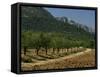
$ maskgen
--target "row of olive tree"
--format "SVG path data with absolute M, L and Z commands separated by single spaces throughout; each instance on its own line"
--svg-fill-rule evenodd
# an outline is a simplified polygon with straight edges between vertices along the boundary
M 28 48 L 32 48 L 36 49 L 36 52 L 38 56 L 38 52 L 41 48 L 41 47 L 45 49 L 47 55 L 47 51 L 49 47 L 50 49 L 51 39 L 49 36 L 45 35 L 42 33 L 39 35 L 33 36 L 35 35 L 31 33 L 33 32 L 23 32 L 22 35 L 21 44 L 25 55 L 26 53 Z
M 27 49 L 32 48 L 36 49 L 37 56 L 39 51 L 41 48 L 44 48 L 47 55 L 47 53 L 49 48 L 53 48 L 53 52 L 54 54 L 56 48 L 57 49 L 58 54 L 61 48 L 63 51 L 63 49 L 67 49 L 68 52 L 69 49 L 73 50 L 71 49 L 77 47 L 77 51 L 78 51 L 80 46 L 85 47 L 93 47 L 94 43 L 93 41 L 92 41 L 88 43 L 81 41 L 76 40 L 76 41 L 69 40 L 64 38 L 56 37 L 54 38 L 52 37 L 48 34 L 41 33 L 39 34 L 33 34 L 33 32 L 22 32 L 22 36 L 21 43 L 22 41 L 21 45 L 22 43 L 22 47 L 24 50 L 24 54 L 26 54 L 27 50 Z

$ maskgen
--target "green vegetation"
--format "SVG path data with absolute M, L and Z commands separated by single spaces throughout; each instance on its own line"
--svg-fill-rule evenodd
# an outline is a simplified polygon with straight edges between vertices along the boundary
M 79 47 L 88 48 L 93 48 L 95 47 L 95 43 L 94 36 L 90 31 L 89 33 L 89 28 L 87 26 L 83 26 L 82 24 L 77 23 L 74 21 L 73 20 L 69 21 L 67 17 L 60 17 L 62 18 L 56 17 L 56 18 L 49 13 L 49 12 L 42 8 L 26 7 L 23 6 L 22 9 L 22 13 L 21 20 L 22 18 L 21 22 L 22 20 L 21 27 L 21 44 L 23 51 L 24 49 L 24 53 L 26 56 L 27 49 L 36 49 L 36 52 L 38 56 L 39 54 L 39 50 L 44 50 L 48 55 L 48 50 L 51 48 L 53 48 L 53 53 L 54 55 L 56 49 L 58 54 L 61 49 L 63 51 L 65 49 L 69 50 L 70 48 L 74 48 L 77 47 L 77 51 L 79 51 Z M 72 49 L 70 50 L 72 51 L 73 51 Z
M 57 36 L 58 32 L 57 34 L 53 33 L 47 33 L 41 32 L 43 33 L 37 32 L 33 32 L 29 31 L 31 32 L 22 32 L 22 38 L 21 43 L 22 41 L 22 47 L 24 50 L 24 54 L 26 54 L 27 49 L 36 49 L 37 56 L 40 49 L 41 50 L 42 47 L 45 51 L 47 55 L 48 49 L 53 48 L 53 52 L 54 54 L 56 48 L 57 50 L 58 54 L 61 48 L 63 52 L 64 49 L 70 50 L 68 49 L 77 47 L 77 51 L 79 51 L 78 48 L 80 47 L 89 48 L 93 48 L 94 46 L 94 41 L 90 41 L 92 40 L 86 42 L 85 40 L 80 40 L 82 39 L 77 40 L 67 39 L 67 37 L 60 37 L 61 35 L 62 34 L 58 35 Z

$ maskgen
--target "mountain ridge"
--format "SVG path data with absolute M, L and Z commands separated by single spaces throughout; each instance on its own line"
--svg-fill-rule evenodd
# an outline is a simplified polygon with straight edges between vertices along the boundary
M 68 34 L 70 34 L 74 36 L 74 35 L 79 36 L 83 36 L 81 35 L 88 37 L 86 36 L 91 36 L 91 34 L 88 29 L 89 28 L 85 26 L 84 29 L 79 23 L 77 24 L 76 22 L 72 21 L 72 23 L 69 22 L 67 17 L 62 17 L 61 19 L 57 18 L 56 18 L 50 13 L 45 9 L 40 7 L 27 7 L 23 6 L 22 9 L 22 15 L 21 17 L 22 21 L 21 28 L 22 26 L 22 31 L 26 31 L 30 30 L 34 32 L 39 32 L 37 31 L 46 32 L 60 32 L 66 34 L 70 35 Z

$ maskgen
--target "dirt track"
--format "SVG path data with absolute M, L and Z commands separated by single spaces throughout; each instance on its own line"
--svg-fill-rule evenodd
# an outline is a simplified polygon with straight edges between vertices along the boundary
M 35 63 L 22 63 L 22 69 L 25 70 L 29 70 L 27 69 L 31 70 L 37 66 L 43 66 L 41 65 L 45 66 L 44 65 L 52 64 L 56 62 L 57 63 L 70 59 L 74 58 L 73 59 L 76 57 L 81 56 L 85 54 L 87 54 L 91 52 L 91 49 L 86 49 L 85 51 L 77 53 L 70 55 L 62 57 L 55 59 L 48 60 L 44 61 L 39 61 Z

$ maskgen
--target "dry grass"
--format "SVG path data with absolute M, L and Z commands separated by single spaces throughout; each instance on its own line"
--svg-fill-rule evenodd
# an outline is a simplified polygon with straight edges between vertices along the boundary
M 23 71 L 28 70 L 38 70 L 53 69 L 57 69 L 72 68 L 76 68 L 80 67 L 78 68 L 85 67 L 94 67 L 95 65 L 95 51 L 91 51 L 91 50 L 87 52 L 81 52 L 66 56 L 57 58 L 55 59 L 50 59 L 47 57 L 43 57 L 39 56 L 41 58 L 44 58 L 44 60 L 40 61 L 42 60 L 36 59 L 35 58 L 36 61 L 35 62 L 27 63 L 22 63 L 22 67 L 21 65 L 22 68 L 21 68 Z M 34 56 L 34 57 L 38 57 L 38 56 Z

